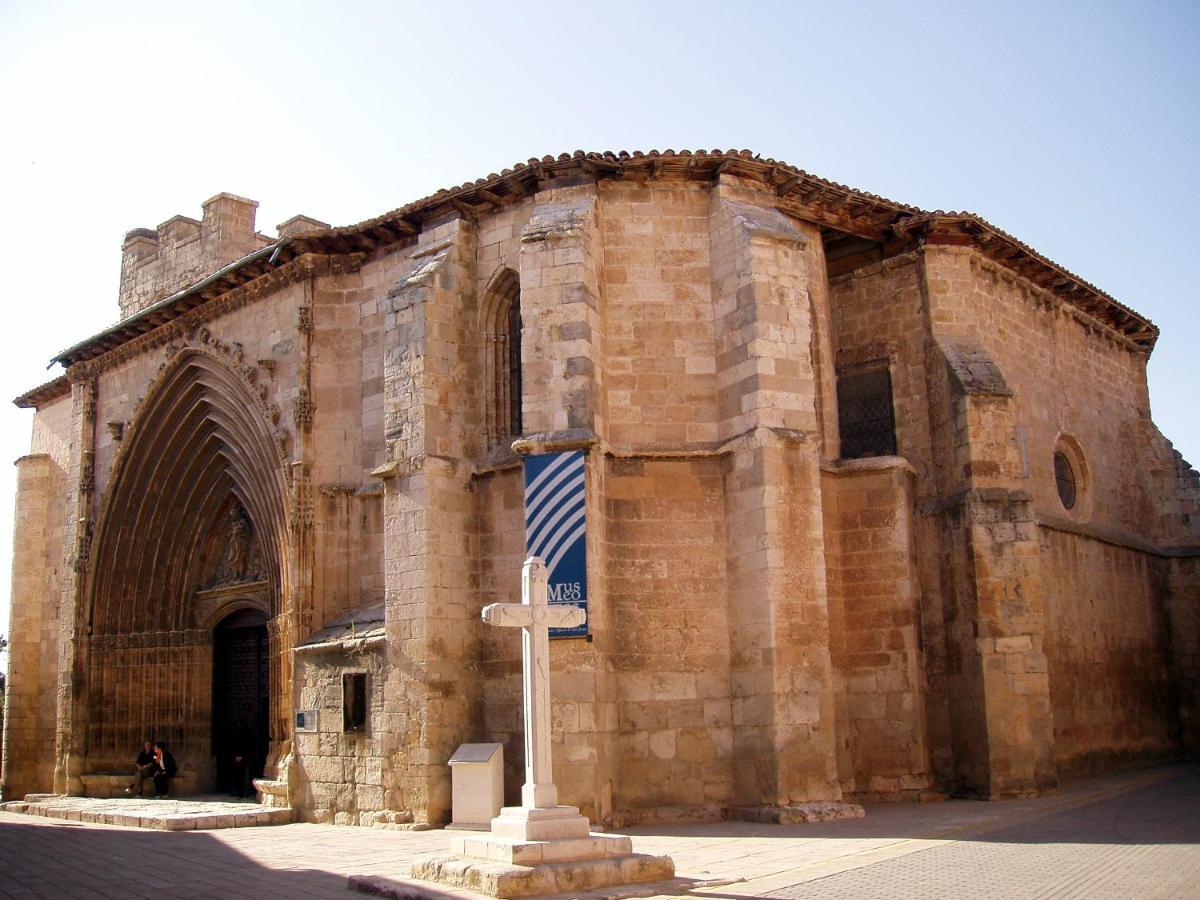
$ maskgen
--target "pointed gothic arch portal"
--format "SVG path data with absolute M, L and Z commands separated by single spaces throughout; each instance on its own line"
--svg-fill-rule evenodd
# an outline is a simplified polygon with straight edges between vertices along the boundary
M 229 707 L 244 690 L 267 691 L 252 713 L 253 765 L 260 775 L 267 743 L 286 740 L 290 707 L 281 601 L 288 589 L 287 481 L 283 459 L 255 397 L 237 375 L 220 360 L 200 351 L 184 351 L 171 362 L 127 432 L 104 498 L 96 532 L 90 572 L 90 636 L 83 670 L 87 701 L 86 772 L 126 770 L 131 749 L 147 738 L 167 740 L 179 762 L 184 789 L 209 790 L 227 773 L 229 743 L 246 735 L 224 735 L 218 717 L 229 718 Z M 253 632 L 256 651 L 251 681 L 219 668 L 246 663 L 226 646 Z

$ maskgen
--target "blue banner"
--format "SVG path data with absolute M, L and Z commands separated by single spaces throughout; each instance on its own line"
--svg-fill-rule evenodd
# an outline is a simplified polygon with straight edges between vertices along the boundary
M 531 455 L 524 458 L 526 554 L 540 557 L 549 571 L 549 603 L 568 603 L 587 611 L 585 455 L 581 450 L 567 452 Z M 550 629 L 550 637 L 586 637 L 589 633 L 587 620 L 577 628 Z

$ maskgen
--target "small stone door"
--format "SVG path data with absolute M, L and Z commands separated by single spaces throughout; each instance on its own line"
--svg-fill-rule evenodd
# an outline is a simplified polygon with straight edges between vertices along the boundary
M 269 744 L 269 649 L 265 615 L 258 611 L 244 610 L 226 617 L 214 631 L 213 703 L 212 752 L 216 760 L 216 789 L 221 792 L 254 794 L 249 779 L 262 776 Z

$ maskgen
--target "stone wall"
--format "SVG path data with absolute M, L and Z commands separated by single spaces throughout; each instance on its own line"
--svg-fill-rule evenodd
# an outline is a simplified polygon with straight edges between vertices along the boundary
M 830 641 L 837 699 L 838 771 L 845 794 L 877 800 L 915 800 L 926 796 L 931 785 L 925 725 L 924 678 L 919 642 L 920 598 L 915 566 L 911 467 L 897 458 L 878 458 L 825 466 L 823 484 L 830 595 Z
M 17 461 L 17 477 L 7 685 L 4 700 L 3 758 L 0 793 L 5 799 L 16 799 L 28 792 L 53 791 L 56 756 L 60 640 L 57 597 L 62 585 L 60 574 L 66 551 L 66 515 L 67 471 L 70 465 L 72 438 L 72 403 L 69 395 L 42 407 L 34 416 L 31 453 Z
M 1034 517 L 1052 528 L 1041 530 L 1046 652 L 1055 730 L 1055 755 L 1066 772 L 1136 755 L 1158 755 L 1178 749 L 1177 721 L 1179 698 L 1163 690 L 1171 664 L 1171 635 L 1165 620 L 1174 601 L 1153 542 L 1165 539 L 1158 497 L 1178 489 L 1159 487 L 1157 433 L 1150 422 L 1143 353 L 1069 307 L 972 251 L 942 247 L 925 255 L 930 295 L 942 297 L 932 316 L 941 333 L 979 341 L 1013 390 L 1012 421 L 995 439 L 1006 444 L 1008 484 L 1030 495 Z M 1065 510 L 1056 492 L 1052 456 L 1065 440 L 1079 451 L 1079 498 L 1073 510 Z M 1128 703 L 1118 713 L 1097 697 L 1107 695 Z M 1197 530 L 1184 528 L 1184 543 L 1195 543 Z M 1117 596 L 1125 625 L 1113 620 Z
M 915 497 L 924 500 L 939 490 L 933 455 L 926 369 L 926 352 L 929 336 L 920 259 L 916 253 L 906 253 L 830 279 L 830 289 L 836 364 L 841 370 L 886 359 L 891 376 L 898 454 L 916 469 Z
M 65 474 L 48 453 L 23 456 L 17 463 L 17 495 L 15 515 L 17 542 L 14 548 L 7 686 L 3 699 L 3 773 L 0 782 L 0 797 L 17 800 L 27 793 L 52 791 L 55 767 L 58 624 L 52 590 L 58 585 L 55 561 L 62 558 L 63 546 L 62 498 L 65 490 Z M 58 404 L 70 407 L 69 400 Z
M 656 809 L 671 808 L 674 816 L 713 816 L 734 800 L 733 708 L 731 699 L 729 618 L 724 557 L 710 550 L 726 544 L 722 464 L 716 459 L 685 461 L 616 458 L 609 461 L 604 513 L 609 529 L 606 564 L 613 601 L 613 626 L 618 637 L 611 660 L 618 677 L 619 774 L 613 803 L 627 820 L 653 814 Z
M 930 307 L 935 334 L 978 341 L 1003 374 L 1014 396 L 1015 433 L 1009 436 L 1020 457 L 1015 478 L 1030 492 L 1037 514 L 1066 515 L 1057 497 L 1053 473 L 1053 455 L 1059 435 L 1070 435 L 1077 441 L 1088 466 L 1086 496 L 1072 518 L 1083 516 L 1093 525 L 1122 528 L 1137 534 L 1155 520 L 1146 466 L 1136 462 L 1144 458 L 1146 429 L 1150 428 L 1144 354 L 1088 320 L 1083 314 L 974 252 L 963 248 L 935 248 L 924 254 L 929 290 L 937 305 Z
M 1055 752 L 1061 773 L 1100 771 L 1127 760 L 1169 755 L 1178 748 L 1179 708 L 1172 676 L 1172 650 L 1168 604 L 1168 561 L 1157 556 L 1044 526 L 1039 530 L 1047 594 L 1046 647 L 1054 712 Z
M 1055 724 L 1055 756 L 1069 773 L 1078 754 L 1129 755 L 1139 741 L 1143 751 L 1160 754 L 1173 703 L 1139 707 L 1150 716 L 1142 739 L 1119 734 L 1104 718 L 1111 715 L 1066 699 L 1076 689 L 1068 683 L 1053 686 L 1068 670 L 1068 648 L 1079 643 L 1094 614 L 1087 586 L 1114 575 L 1095 552 L 1056 553 L 1045 591 L 1045 659 L 1037 625 L 1028 635 L 995 633 L 986 647 L 975 644 L 984 582 L 971 559 L 993 543 L 997 525 L 984 521 L 962 534 L 946 515 L 963 489 L 1016 491 L 1029 495 L 1032 515 L 1049 523 L 1071 524 L 1152 549 L 1155 538 L 1170 545 L 1195 543 L 1186 526 L 1169 538 L 1152 509 L 1173 509 L 1180 492 L 1171 462 L 1157 465 L 1163 444 L 1149 422 L 1143 356 L 1055 298 L 968 249 L 939 247 L 860 268 L 832 281 L 838 364 L 848 366 L 886 358 L 892 378 L 898 450 L 916 469 L 917 526 L 915 548 L 922 597 L 926 712 L 933 770 L 938 781 L 951 786 L 966 777 L 961 756 L 1006 729 L 980 721 L 972 732 L 971 713 L 985 709 L 988 696 L 1002 709 L 1018 709 L 1019 694 L 1005 700 L 986 687 L 962 693 L 964 673 L 979 665 L 983 685 L 991 682 L 984 663 L 994 653 L 996 673 L 1045 680 L 1047 665 Z M 1122 587 L 1134 594 L 1143 649 L 1161 663 L 1174 633 L 1154 626 L 1173 597 L 1164 578 L 1149 579 L 1123 570 Z M 1058 500 L 1052 469 L 1053 452 L 1063 439 L 1082 450 L 1081 501 L 1071 513 Z M 1012 399 L 985 399 L 989 391 L 967 367 L 974 353 Z M 1137 693 L 1141 688 L 1115 665 L 1106 669 L 1108 690 Z M 1028 642 L 1024 656 L 998 652 L 996 639 Z M 1006 528 L 1027 528 L 997 508 L 994 521 Z M 969 504 L 960 511 L 992 518 L 989 507 Z M 962 372 L 946 374 L 949 355 L 964 362 Z M 1132 573 L 1157 567 L 1149 556 L 1133 566 Z M 1016 570 L 1009 568 L 996 587 L 1003 593 Z M 1070 735 L 1083 733 L 1096 745 L 1078 746 Z M 1056 543 L 1088 540 L 1058 531 Z M 1187 618 L 1190 605 L 1176 603 L 1176 618 Z M 989 566 L 989 581 L 1011 563 Z M 1015 624 L 1007 612 L 990 627 Z M 931 336 L 947 343 L 931 352 Z M 1058 718 L 1071 722 L 1062 734 Z
M 951 496 L 962 488 L 957 478 L 937 463 L 933 443 L 937 425 L 931 414 L 929 374 L 930 337 L 922 258 L 914 251 L 858 268 L 829 280 L 836 360 L 840 370 L 885 360 L 891 377 L 897 452 L 917 473 L 912 487 L 915 519 L 913 544 L 920 604 L 919 630 L 923 661 L 925 720 L 930 769 L 934 783 L 946 790 L 954 785 L 953 731 L 948 702 L 948 665 L 944 603 L 953 588 L 945 582 L 945 535 L 934 511 L 939 508 L 939 498 Z
M 1184 751 L 1192 756 L 1200 751 L 1200 556 L 1194 552 L 1186 556 L 1169 559 L 1170 608 L 1169 616 L 1172 651 L 1171 657 L 1172 674 L 1179 699 L 1179 712 L 1181 739 Z
M 685 183 L 671 186 L 615 182 L 604 184 L 602 223 L 605 267 L 603 272 L 605 363 L 608 379 L 604 399 L 610 415 L 606 438 L 617 446 L 674 448 L 710 444 L 718 439 L 717 377 L 710 263 L 709 196 L 702 187 Z
M 368 825 L 410 822 L 412 816 L 380 814 L 389 808 L 385 800 L 386 791 L 393 787 L 388 759 L 403 736 L 388 732 L 384 710 L 384 656 L 377 647 L 350 652 L 323 649 L 297 652 L 296 673 L 298 709 L 318 711 L 318 731 L 295 733 L 296 760 L 291 802 L 302 811 L 304 820 L 330 824 Z M 367 725 L 363 732 L 346 732 L 343 728 L 343 674 L 363 671 L 367 676 Z
M 471 422 L 478 421 L 479 395 L 457 396 L 458 378 L 474 379 L 473 310 L 463 302 L 475 282 L 475 228 L 465 221 L 456 220 L 423 233 L 409 266 L 388 293 L 384 328 L 384 438 L 388 446 L 383 503 L 383 566 L 389 670 L 384 690 L 384 728 L 400 737 L 393 759 L 388 808 L 412 810 L 420 821 L 440 822 L 448 818 L 450 803 L 449 757 L 458 745 L 479 731 L 478 661 L 480 632 L 475 502 L 465 461 Z

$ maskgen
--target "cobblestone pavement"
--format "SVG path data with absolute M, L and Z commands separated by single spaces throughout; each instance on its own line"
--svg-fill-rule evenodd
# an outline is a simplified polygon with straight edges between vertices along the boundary
M 871 806 L 866 819 L 810 825 L 774 826 L 732 822 L 631 829 L 635 851 L 672 854 L 680 879 L 656 888 L 658 896 L 815 898 L 1002 897 L 1200 897 L 1200 767 L 1175 766 L 1073 783 L 1057 798 L 994 803 L 966 802 Z M 210 831 L 161 832 L 0 813 L 0 897 L 118 897 L 125 898 L 350 897 L 347 875 L 375 875 L 403 882 L 414 856 L 445 851 L 449 836 L 443 831 L 409 832 L 303 824 Z M 408 882 L 415 896 L 470 897 L 456 892 Z

